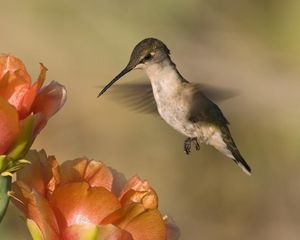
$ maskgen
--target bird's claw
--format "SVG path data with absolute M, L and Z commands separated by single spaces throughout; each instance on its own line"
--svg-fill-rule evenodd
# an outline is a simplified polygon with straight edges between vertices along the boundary
M 193 142 L 195 146 L 196 151 L 199 151 L 200 149 L 200 145 L 197 140 L 197 138 L 193 138 Z
M 195 147 L 195 148 L 197 151 L 200 150 L 200 146 L 197 140 L 197 138 L 187 138 L 184 142 L 184 151 L 187 155 L 191 153 L 191 144 L 194 143 Z
M 188 155 L 191 151 L 191 138 L 187 138 L 184 142 L 184 152 Z

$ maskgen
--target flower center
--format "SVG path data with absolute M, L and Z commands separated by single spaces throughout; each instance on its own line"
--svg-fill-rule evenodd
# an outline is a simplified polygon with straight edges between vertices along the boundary
M 90 219 L 86 217 L 87 216 L 80 214 L 82 213 L 78 213 L 74 216 L 73 223 L 74 224 L 91 224 L 91 223 Z

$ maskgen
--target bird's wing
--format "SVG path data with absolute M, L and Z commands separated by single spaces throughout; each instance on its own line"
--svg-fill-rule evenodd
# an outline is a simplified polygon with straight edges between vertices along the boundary
M 212 144 L 214 147 L 226 155 L 234 161 L 237 165 L 243 169 L 243 171 L 249 175 L 251 175 L 251 169 L 240 153 L 230 133 L 228 126 L 229 123 L 223 114 L 218 106 L 210 100 L 200 91 L 195 91 L 192 98 L 192 106 L 188 115 L 188 119 L 194 123 L 206 122 L 207 123 L 212 124 L 218 127 L 220 131 L 221 137 L 221 141 L 218 139 L 214 139 L 215 144 Z M 222 145 L 222 142 L 225 143 L 225 149 Z M 228 151 L 230 152 L 228 155 Z
M 214 86 L 212 85 L 201 83 L 192 83 L 193 88 L 194 90 L 194 94 L 198 94 L 196 93 L 199 92 L 203 94 L 209 98 L 211 100 L 215 102 L 218 102 L 226 100 L 234 97 L 238 95 L 238 93 L 236 90 L 227 88 L 219 87 Z
M 144 82 L 140 83 L 129 83 L 123 84 L 113 85 L 109 95 L 120 101 L 132 109 L 143 113 L 158 114 L 157 106 L 153 94 L 152 87 L 150 82 Z M 200 93 L 204 94 L 214 101 L 218 102 L 226 100 L 233 97 L 237 95 L 236 91 L 230 89 L 226 89 L 206 84 L 193 84 L 193 88 L 195 89 L 195 94 Z
M 206 96 L 200 89 L 201 88 L 194 88 L 192 95 L 191 101 L 192 105 L 187 117 L 190 121 L 195 123 L 200 122 L 205 122 L 212 123 L 218 126 L 225 126 L 229 123 L 223 114 L 218 106 L 207 97 Z
M 114 98 L 118 99 L 119 100 L 130 108 L 139 112 L 146 113 L 154 114 L 158 114 L 157 106 L 154 97 L 152 90 L 151 84 L 149 83 L 133 83 L 129 84 L 121 84 L 115 85 L 112 87 L 112 91 L 110 91 L 110 95 Z

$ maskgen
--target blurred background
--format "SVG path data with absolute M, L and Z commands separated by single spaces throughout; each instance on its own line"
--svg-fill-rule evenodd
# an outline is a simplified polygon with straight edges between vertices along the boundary
M 300 80 L 300 14 L 300 0 L 190 0 L 114 1 L 110 0 L 78 1 L 57 0 L 47 1 L 32 0 L 22 1 L 0 1 L 0 52 L 14 54 L 23 60 L 35 80 L 39 72 L 38 62 L 43 62 L 48 69 L 47 81 L 55 80 L 65 85 L 68 91 L 68 100 L 65 106 L 49 123 L 35 142 L 33 148 L 46 149 L 48 154 L 55 154 L 61 162 L 81 156 L 100 160 L 124 173 L 128 177 L 137 174 L 150 182 L 159 195 L 161 212 L 171 215 L 181 230 L 181 240 L 200 239 L 228 239 L 260 240 L 299 239 L 300 233 Z M 191 81 L 204 83 L 240 91 L 239 95 L 234 98 L 218 103 L 231 124 L 231 131 L 240 150 L 253 170 L 253 175 L 249 178 L 231 161 L 212 148 L 204 146 L 198 151 L 187 157 L 183 151 L 183 137 L 159 118 L 131 111 L 119 102 L 113 101 L 107 94 L 100 98 L 95 98 L 102 86 L 113 78 L 126 64 L 132 49 L 139 41 L 150 36 L 158 38 L 165 42 L 172 52 L 172 58 L 185 78 Z M 19 213 L 11 204 L 7 215 L 0 227 L 1 239 L 30 239 Z M 143 72 L 135 71 L 130 73 L 118 83 L 124 83 L 145 78 Z

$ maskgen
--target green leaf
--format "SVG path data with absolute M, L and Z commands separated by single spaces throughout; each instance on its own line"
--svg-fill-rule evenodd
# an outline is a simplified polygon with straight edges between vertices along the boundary
M 26 159 L 20 159 L 16 161 L 20 164 L 25 164 L 23 165 L 27 164 L 31 164 L 31 161 L 30 161 Z
M 27 164 L 31 164 L 32 163 L 28 160 L 24 159 L 20 159 L 15 161 L 10 161 L 8 164 L 8 165 L 5 170 L 1 174 L 2 176 L 13 175 L 11 174 L 21 169 Z
M 29 219 L 27 219 L 26 222 L 28 229 L 31 235 L 33 240 L 42 240 L 44 239 L 41 231 L 37 225 L 33 220 Z
M 8 191 L 12 190 L 11 189 L 11 185 L 12 179 L 10 176 L 0 176 L 0 222 L 1 222 L 6 212 L 9 202 L 10 199 L 8 195 Z
M 5 170 L 7 166 L 7 162 L 6 155 L 0 155 L 0 173 L 4 170 Z
M 29 149 L 32 143 L 33 123 L 34 122 L 33 115 L 29 115 L 24 121 L 22 124 L 22 126 L 20 134 L 15 143 L 11 149 L 8 154 L 9 157 L 15 160 L 22 158 L 23 158 Z

